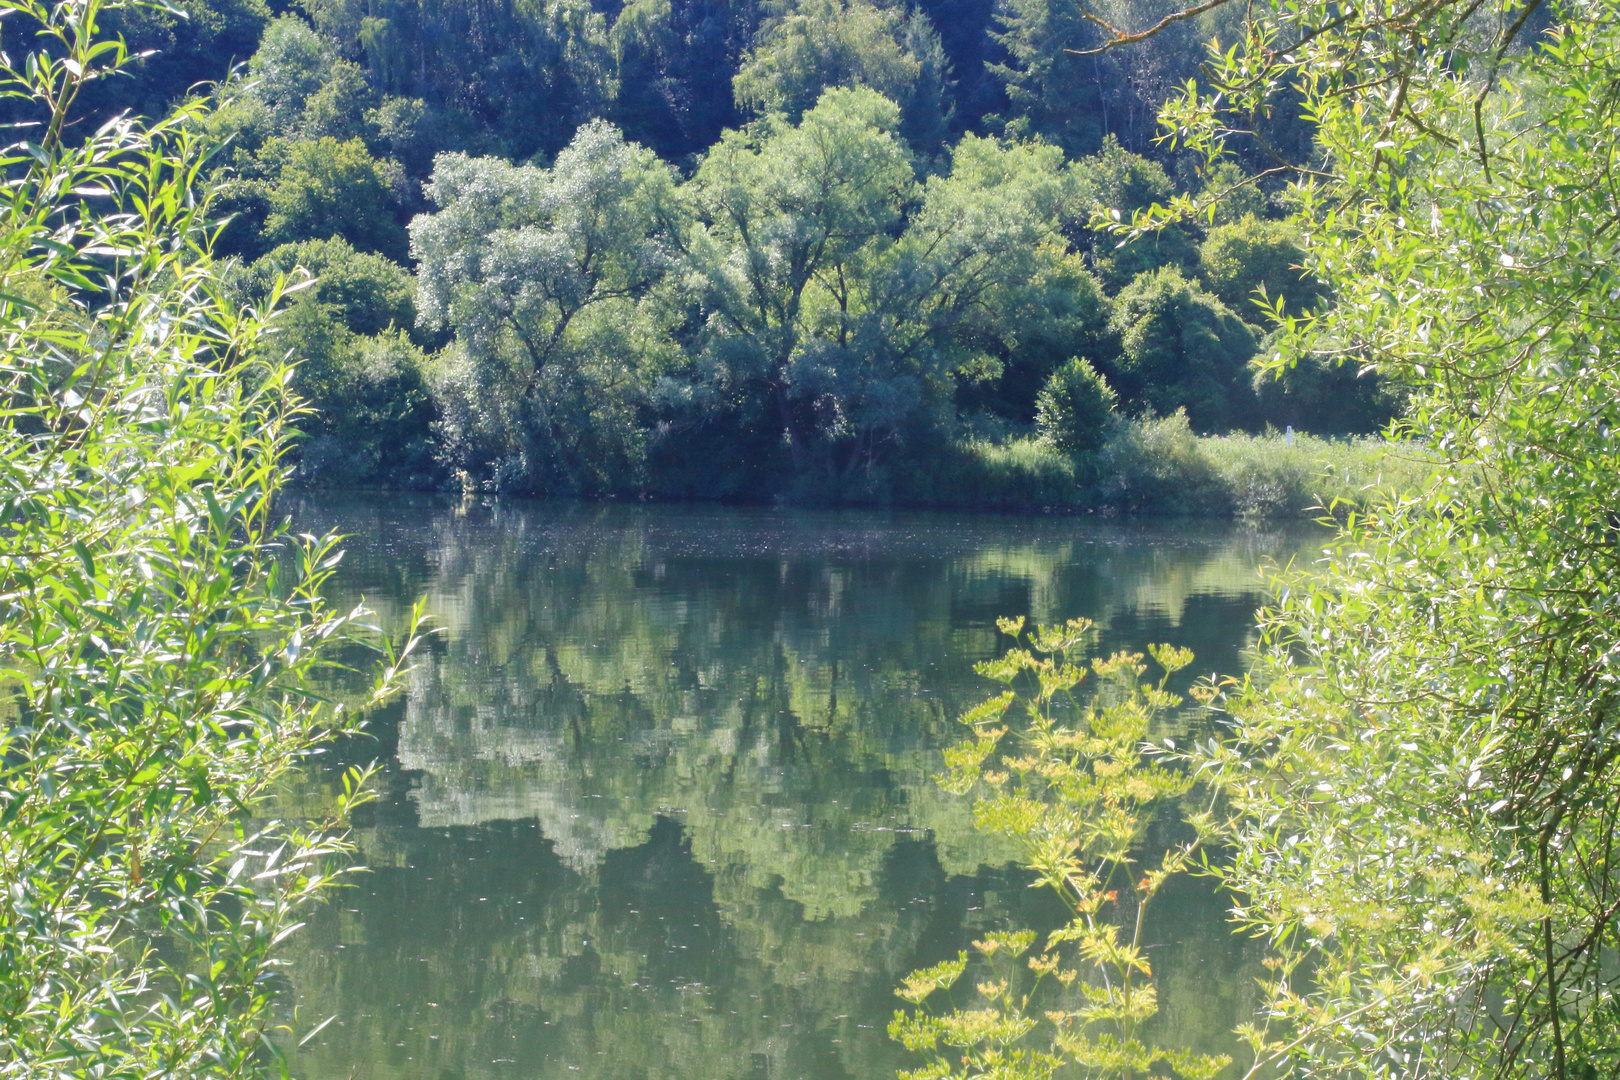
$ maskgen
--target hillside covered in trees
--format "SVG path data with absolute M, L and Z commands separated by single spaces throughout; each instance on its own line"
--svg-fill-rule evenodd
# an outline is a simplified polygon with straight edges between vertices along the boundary
M 1105 496 L 1076 494 L 1151 457 L 1197 457 L 1195 435 L 1291 427 L 1325 436 L 1375 432 L 1399 410 L 1400 391 L 1350 367 L 1301 363 L 1276 382 L 1251 369 L 1276 318 L 1328 304 L 1327 289 L 1306 277 L 1278 186 L 1245 185 L 1202 216 L 1123 243 L 1106 227 L 1172 195 L 1216 193 L 1309 144 L 1308 126 L 1282 109 L 1214 170 L 1155 144 L 1157 105 L 1196 73 L 1204 40 L 1236 32 L 1238 11 L 1187 20 L 1135 48 L 1081 56 L 1102 37 L 1073 0 L 931 0 L 911 5 L 852 0 L 605 0 L 308 1 L 295 9 L 259 0 L 191 0 L 182 17 L 152 9 L 119 9 L 106 20 L 147 56 L 124 78 L 87 88 L 92 111 L 161 113 L 189 91 L 215 98 L 200 124 L 224 147 L 210 162 L 229 219 L 216 249 L 238 260 L 228 279 L 240 302 L 260 304 L 282 277 L 314 273 L 263 350 L 301 362 L 297 386 L 311 405 L 297 467 L 304 483 L 667 497 L 1050 504 L 1153 502 L 1122 480 Z M 1118 22 L 1141 24 L 1161 14 L 1148 3 L 1121 0 Z M 1153 468 L 1216 474 L 1220 464 L 1155 463 Z

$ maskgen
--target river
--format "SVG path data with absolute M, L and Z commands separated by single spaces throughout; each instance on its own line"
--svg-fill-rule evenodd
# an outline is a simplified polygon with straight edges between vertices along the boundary
M 1197 673 L 1241 671 L 1263 589 L 1261 566 L 1313 555 L 1320 532 L 1073 518 L 444 500 L 411 496 L 326 496 L 292 506 L 298 529 L 350 533 L 337 596 L 364 600 L 392 625 L 422 595 L 439 628 L 400 699 L 371 720 L 372 737 L 338 747 L 337 761 L 381 760 L 381 798 L 356 818 L 363 874 L 311 918 L 290 951 L 290 1025 L 299 1037 L 328 1015 L 336 1018 L 292 1056 L 296 1074 L 311 1078 L 610 1078 L 626 1080 L 885 1080 L 909 1061 L 884 1032 L 905 972 L 947 958 L 990 929 L 1051 924 L 1052 906 L 1009 863 L 1011 852 L 972 827 L 969 804 L 934 784 L 959 714 L 989 692 L 971 665 L 1006 648 L 996 617 L 1093 618 L 1101 654 L 1163 641 L 1193 648 Z M 1181 881 L 1162 895 L 1149 926 L 1162 1010 L 1153 1027 L 1161 1041 L 1220 1050 L 1249 1011 L 1255 954 L 1225 931 L 1222 901 L 1198 881 Z

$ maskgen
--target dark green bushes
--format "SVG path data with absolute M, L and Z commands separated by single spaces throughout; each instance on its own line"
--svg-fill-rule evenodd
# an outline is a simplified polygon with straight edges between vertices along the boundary
M 981 507 L 1010 510 L 1051 508 L 1078 509 L 1085 506 L 1085 492 L 1076 479 L 1075 460 L 1039 439 L 1021 439 L 1001 444 L 972 440 L 951 444 L 922 461 L 904 461 L 894 472 L 893 501 L 902 505 L 954 507 Z
M 262 303 L 283 287 L 300 285 L 256 352 L 270 363 L 295 362 L 294 384 L 310 409 L 299 425 L 306 437 L 293 451 L 298 481 L 317 486 L 382 483 L 413 488 L 431 488 L 442 484 L 439 442 L 432 428 L 440 413 L 427 377 L 427 355 L 406 330 L 414 327 L 414 283 L 403 269 L 382 256 L 358 251 L 341 238 L 280 246 L 232 277 L 233 291 L 252 302 Z
M 1113 324 L 1121 339 L 1121 355 L 1114 365 L 1112 382 L 1131 411 L 1147 410 L 1164 416 L 1185 409 L 1193 426 L 1202 432 L 1231 430 L 1252 420 L 1253 407 L 1249 361 L 1258 349 L 1255 332 L 1215 298 L 1169 266 L 1137 278 L 1116 297 Z
M 1085 360 L 1073 359 L 1052 374 L 1036 401 L 1036 427 L 1043 439 L 1057 449 L 1073 457 L 1091 457 L 1101 450 L 1108 437 L 1118 398 L 1103 377 Z

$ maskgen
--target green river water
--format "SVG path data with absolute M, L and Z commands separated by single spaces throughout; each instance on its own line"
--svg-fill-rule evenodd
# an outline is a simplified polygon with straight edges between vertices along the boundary
M 1096 619 L 1101 652 L 1165 641 L 1194 648 L 1198 673 L 1241 671 L 1266 563 L 1313 557 L 1321 534 L 1206 523 L 1163 524 L 1070 518 L 503 502 L 466 504 L 422 497 L 336 496 L 295 503 L 298 529 L 351 533 L 338 591 L 394 621 L 421 595 L 440 628 L 402 697 L 336 757 L 385 762 L 380 800 L 360 813 L 357 836 L 367 872 L 312 917 L 289 956 L 295 1033 L 336 1016 L 293 1057 L 295 1072 L 309 1078 L 613 1078 L 617 1080 L 885 1080 L 909 1061 L 884 1032 L 904 973 L 947 957 L 990 929 L 1049 924 L 1056 913 L 1009 863 L 1009 850 L 973 829 L 968 804 L 933 783 L 959 714 L 990 690 L 971 665 L 1007 647 L 993 625 L 999 615 Z M 1155 1030 L 1161 1040 L 1219 1050 L 1248 1011 L 1256 956 L 1224 928 L 1222 900 L 1190 880 L 1164 894 L 1149 925 L 1162 1008 Z

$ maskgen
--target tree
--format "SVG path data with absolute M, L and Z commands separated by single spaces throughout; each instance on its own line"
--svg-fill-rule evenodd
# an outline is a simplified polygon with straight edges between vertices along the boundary
M 415 325 L 414 284 L 408 271 L 382 256 L 358 251 L 342 239 L 336 237 L 324 240 L 312 240 L 279 246 L 253 263 L 240 285 L 256 301 L 270 294 L 280 276 L 292 281 L 297 270 L 304 269 L 315 277 L 314 285 L 300 294 L 295 302 L 315 301 L 327 306 L 352 332 L 371 336 L 391 326 L 409 329 Z
M 716 142 L 724 128 L 741 122 L 734 104 L 733 78 L 753 40 L 760 14 L 758 5 L 749 0 L 634 0 L 623 7 L 611 30 L 618 67 L 619 92 L 611 116 L 631 140 L 653 147 L 666 160 L 697 155 Z
M 249 63 L 253 83 L 251 95 L 268 110 L 273 130 L 279 133 L 291 131 L 303 114 L 306 102 L 319 91 L 327 65 L 332 58 L 328 49 L 306 21 L 294 15 L 283 15 L 269 22 Z
M 1070 64 L 1088 71 L 1099 87 L 1106 132 L 1134 152 L 1163 154 L 1167 148 L 1158 143 L 1160 110 L 1167 99 L 1183 90 L 1190 80 L 1203 80 L 1202 65 L 1211 42 L 1231 43 L 1242 39 L 1245 30 L 1241 4 L 1225 2 L 1204 6 L 1194 12 L 1166 0 L 1079 0 L 1095 36 L 1068 58 Z M 1118 28 L 1134 28 L 1156 27 L 1128 50 L 1109 46 Z M 1265 157 L 1263 149 L 1254 156 Z
M 364 119 L 374 138 L 377 149 L 403 165 L 410 176 L 419 177 L 430 173 L 433 155 L 442 145 L 445 138 L 439 113 L 428 106 L 422 99 L 391 96 L 382 99 L 376 108 L 365 111 Z
M 608 117 L 630 140 L 652 148 L 662 157 L 677 157 L 684 142 L 674 100 L 677 88 L 667 72 L 678 45 L 671 3 L 667 0 L 633 0 L 622 7 L 609 32 L 619 79 L 619 92 Z
M 1097 153 L 1074 163 L 1082 193 L 1076 208 L 1083 229 L 1094 219 L 1129 220 L 1135 215 L 1170 198 L 1173 187 L 1161 164 L 1124 149 L 1114 137 L 1108 136 Z M 1091 237 L 1094 263 L 1098 274 L 1112 293 L 1118 291 L 1143 275 L 1167 266 L 1191 273 L 1198 260 L 1198 250 L 1183 229 L 1172 223 L 1147 235 L 1118 237 L 1107 234 Z
M 301 482 L 332 484 L 388 483 L 421 488 L 439 477 L 431 427 L 437 416 L 426 381 L 426 356 L 407 336 L 415 321 L 412 278 L 404 269 L 380 256 L 358 252 L 340 238 L 281 246 L 255 262 L 233 285 L 251 302 L 260 303 L 305 274 L 314 275 L 314 282 L 296 293 L 262 343 L 259 354 L 270 362 L 296 364 L 294 384 L 311 409 L 299 425 L 307 438 L 296 448 L 297 470 Z
M 1113 308 L 1097 278 L 1086 267 L 1082 253 L 1062 250 L 1058 243 L 1048 239 L 1041 265 L 1023 288 L 1011 289 L 998 301 L 1000 317 L 997 322 L 1003 368 L 997 388 L 1000 414 L 1022 423 L 1035 417 L 1035 398 L 1048 376 L 1078 352 L 1097 357 L 1099 363 L 1110 362 L 1118 355 L 1118 340 L 1112 324 Z
M 952 153 L 950 171 L 914 188 L 907 153 L 895 135 L 899 109 L 870 90 L 833 90 L 795 128 L 772 118 L 721 142 L 693 182 L 701 220 L 688 256 L 710 317 L 704 338 L 703 400 L 727 402 L 766 445 L 787 446 L 787 471 L 800 482 L 876 484 L 879 460 L 910 438 L 933 439 L 948 429 L 957 372 L 994 372 L 983 403 L 997 405 L 1002 382 L 1020 423 L 1028 424 L 1040 384 L 1061 359 L 1106 338 L 1106 301 L 1076 255 L 1066 250 L 1061 233 L 1062 211 L 1072 197 L 1072 179 L 1057 148 L 966 137 Z
M 1010 0 L 997 12 L 1003 31 L 991 35 L 1006 52 L 1010 62 L 989 64 L 990 71 L 1004 83 L 1011 106 L 1008 132 L 1026 137 L 1043 136 L 1061 147 L 1071 159 L 1086 156 L 1101 148 L 1107 129 L 1100 110 L 1100 86 L 1095 79 L 1081 76 L 1081 61 L 1069 51 L 1092 45 L 1096 33 L 1084 20 L 1084 6 L 1074 0 Z
M 1086 456 L 1098 453 L 1106 440 L 1117 397 L 1105 380 L 1087 361 L 1075 358 L 1052 374 L 1036 402 L 1036 425 L 1042 436 L 1059 449 L 1071 455 Z
M 410 225 L 412 254 L 419 262 L 417 302 L 424 327 L 450 327 L 458 335 L 454 354 L 442 368 L 441 388 L 461 466 L 484 476 L 505 460 L 509 483 L 541 490 L 609 486 L 629 479 L 639 458 L 632 412 L 636 397 L 671 344 L 666 329 L 656 325 L 655 291 L 670 270 L 680 217 L 672 171 L 642 147 L 627 143 L 616 129 L 599 120 L 583 126 L 550 170 L 455 154 L 439 155 L 427 194 L 439 210 L 419 217 Z
M 1365 434 L 1381 431 L 1405 412 L 1407 392 L 1400 382 L 1384 374 L 1331 358 L 1306 355 L 1297 357 L 1292 364 L 1279 370 L 1255 370 L 1253 380 L 1258 415 L 1266 424 L 1279 428 L 1290 426 L 1298 430 L 1326 436 Z
M 1300 234 L 1311 237 L 1307 262 L 1337 298 L 1318 318 L 1285 322 L 1269 365 L 1277 368 L 1311 356 L 1345 360 L 1412 385 L 1406 424 L 1440 454 L 1432 481 L 1356 519 L 1316 575 L 1294 574 L 1263 626 L 1267 644 L 1252 679 L 1227 688 L 1228 735 L 1191 756 L 1233 816 L 1224 879 L 1241 898 L 1240 921 L 1275 949 L 1259 1022 L 1244 1030 L 1259 1072 L 1276 1065 L 1300 1075 L 1597 1076 L 1616 1069 L 1617 1025 L 1609 960 L 1615 944 L 1616 707 L 1608 671 L 1614 647 L 1615 345 L 1609 298 L 1620 286 L 1608 256 L 1615 211 L 1604 188 L 1617 148 L 1613 82 L 1620 70 L 1616 7 L 1605 2 L 1555 7 L 1556 24 L 1537 35 L 1543 5 L 1442 5 L 1336 13 L 1292 7 L 1258 9 L 1243 45 L 1211 62 L 1220 97 L 1191 88 L 1165 111 L 1176 140 L 1215 158 L 1234 130 L 1251 129 L 1279 86 L 1293 82 L 1316 126 L 1321 156 L 1277 166 L 1294 174 Z
M 1005 96 L 1000 82 L 987 66 L 996 59 L 999 48 L 990 35 L 995 5 L 991 0 L 923 0 L 915 6 L 925 13 L 940 35 L 942 46 L 954 77 L 953 94 L 954 107 L 951 130 L 954 137 L 966 132 L 983 130 L 982 121 L 985 115 L 1005 106 Z
M 967 411 L 984 410 L 1022 426 L 1034 418 L 1036 396 L 1054 370 L 1077 353 L 1112 356 L 1115 348 L 1108 325 L 1111 308 L 1095 278 L 1085 269 L 1082 255 L 1068 250 L 1061 230 L 1066 210 L 1075 198 L 1076 181 L 1057 148 L 1027 143 L 1004 143 L 969 135 L 953 149 L 949 174 L 930 179 L 906 230 L 904 248 L 915 259 L 914 295 L 906 304 L 924 324 L 934 328 L 937 344 L 950 349 L 951 365 L 958 373 L 957 404 Z
M 788 449 L 795 473 L 803 474 L 810 466 L 809 453 L 821 427 L 837 428 L 842 410 L 836 395 L 827 398 L 819 416 L 816 401 L 833 390 L 828 379 L 856 375 L 826 350 L 847 351 L 860 310 L 851 306 L 854 286 L 889 245 L 912 187 L 910 156 L 898 139 L 899 108 L 870 89 L 828 90 L 797 126 L 769 117 L 739 132 L 728 132 L 705 157 L 691 185 L 699 220 L 688 242 L 690 263 L 711 318 L 706 350 L 719 382 L 770 408 L 776 431 Z M 887 407 L 907 411 L 908 396 L 884 396 Z M 825 336 L 809 333 L 805 321 L 814 317 L 825 321 Z
M 941 153 L 950 116 L 948 65 L 940 38 L 925 14 L 917 10 L 907 17 L 901 9 L 875 6 L 866 0 L 803 0 L 781 18 L 763 28 L 754 47 L 739 68 L 734 83 L 738 105 L 755 112 L 781 111 L 794 123 L 830 88 L 864 86 L 901 105 L 903 118 L 901 132 L 916 153 L 928 162 Z
M 277 180 L 269 196 L 269 214 L 264 225 L 264 238 L 274 244 L 340 237 L 359 250 L 398 259 L 406 253 L 406 236 L 394 218 L 394 176 L 387 164 L 373 157 L 359 138 L 341 142 L 327 135 L 313 140 L 269 144 L 259 155 L 262 161 L 281 161 Z
M 1264 325 L 1268 311 L 1275 312 L 1279 301 L 1284 314 L 1303 314 L 1319 306 L 1326 296 L 1321 284 L 1310 277 L 1305 265 L 1305 252 L 1288 223 L 1266 221 L 1250 215 L 1238 221 L 1214 227 L 1200 249 L 1200 275 L 1208 291 L 1251 324 Z
M 299 18 L 286 16 L 273 21 L 252 61 L 251 79 L 244 89 L 229 83 L 214 92 L 217 109 L 197 119 L 213 141 L 230 146 L 229 154 L 220 154 L 210 171 L 224 179 L 221 204 L 231 217 L 221 248 L 251 259 L 277 244 L 342 236 L 364 249 L 404 258 L 404 232 L 393 218 L 410 189 L 399 163 L 373 157 L 365 139 L 384 147 L 404 143 L 396 123 L 387 133 L 378 129 L 397 117 L 370 107 L 376 100 L 363 70 L 339 56 Z
M 368 114 L 376 97 L 362 69 L 350 60 L 334 59 L 326 66 L 319 89 L 305 101 L 300 124 L 300 134 L 306 138 L 331 137 L 340 141 L 370 138 L 374 133 Z
M 1036 394 L 1052 370 L 1078 351 L 1094 352 L 1109 338 L 1107 301 L 1061 233 L 1064 211 L 1074 197 L 1074 180 L 1056 147 L 966 137 L 952 152 L 949 171 L 913 187 L 905 149 L 895 137 L 898 108 L 869 90 L 833 90 L 795 128 L 771 118 L 721 142 L 693 181 L 700 219 L 688 261 L 710 316 L 702 340 L 706 362 L 691 398 L 735 409 L 731 430 L 756 431 L 762 455 L 788 450 L 783 468 L 799 483 L 878 485 L 881 460 L 907 441 L 927 445 L 951 429 L 952 403 L 998 412 L 1022 426 L 1031 422 Z
M 1389 505 L 1344 540 L 1367 559 L 1340 557 L 1269 625 L 1273 637 L 1301 643 L 1298 662 L 1274 652 L 1265 672 L 1271 689 L 1236 701 L 1234 755 L 1277 733 L 1250 781 L 1237 779 L 1230 757 L 1215 755 L 1224 787 L 1243 810 L 1262 813 L 1253 784 L 1279 780 L 1264 802 L 1298 807 L 1284 828 L 1298 838 L 1298 859 L 1255 874 L 1273 847 L 1245 820 L 1231 880 L 1254 897 L 1245 918 L 1276 933 L 1299 926 L 1298 946 L 1284 948 L 1274 993 L 1290 1031 L 1256 1033 L 1257 1045 L 1304 1037 L 1313 1062 L 1376 1060 L 1418 1046 L 1447 1075 L 1591 1075 L 1615 1068 L 1612 992 L 1603 957 L 1613 945 L 1614 708 L 1600 657 L 1612 640 L 1608 430 L 1615 384 L 1612 333 L 1603 314 L 1614 277 L 1598 255 L 1612 210 L 1591 186 L 1614 154 L 1613 103 L 1590 91 L 1620 71 L 1612 8 L 1567 9 L 1557 35 L 1522 59 L 1514 81 L 1531 99 L 1480 102 L 1487 77 L 1437 72 L 1412 79 L 1424 116 L 1419 127 L 1397 102 L 1359 117 L 1337 102 L 1320 119 L 1353 213 L 1313 252 L 1340 299 L 1326 319 L 1286 345 L 1282 355 L 1326 346 L 1420 381 L 1410 422 L 1445 453 L 1435 487 Z M 1401 175 L 1386 178 L 1380 151 L 1346 141 L 1387 127 L 1404 149 Z M 1337 884 L 1305 902 L 1285 899 L 1304 860 Z M 1361 793 L 1355 803 L 1292 803 L 1302 785 Z M 1309 956 L 1321 991 L 1295 985 L 1293 971 Z M 1312 197 L 1301 215 L 1325 223 L 1338 208 Z M 1389 859 L 1349 859 L 1347 838 Z M 1478 1003 L 1488 998 L 1498 1022 L 1482 1022 Z M 1367 972 L 1375 961 L 1392 977 L 1375 983 Z M 1360 1036 L 1375 1009 L 1377 1037 Z
M 336 611 L 322 598 L 337 558 L 332 541 L 291 538 L 274 507 L 297 406 L 286 366 L 244 363 L 265 333 L 265 311 L 229 304 L 206 249 L 211 211 L 206 191 L 192 187 L 209 149 L 195 135 L 196 105 L 149 127 L 123 119 L 65 140 L 80 87 L 130 62 L 122 46 L 95 37 L 100 4 L 46 7 L 7 1 L 5 13 L 38 32 L 36 51 L 0 63 L 6 85 L 35 115 L 26 155 L 13 146 L 0 255 L 0 372 L 8 391 L 0 433 L 0 675 L 6 703 L 0 822 L 0 1050 L 15 1073 L 258 1076 L 273 1046 L 278 955 L 306 907 L 330 886 L 347 850 L 338 822 L 278 821 L 269 796 L 333 736 L 358 730 L 357 713 L 397 688 L 400 656 L 391 656 L 374 686 L 343 699 L 319 684 L 341 646 L 364 645 L 363 610 Z M 347 775 L 336 814 L 364 800 L 364 769 Z
M 440 417 L 428 380 L 428 359 L 403 330 L 396 328 L 365 338 L 334 322 L 321 306 L 306 301 L 294 305 L 283 319 L 284 326 L 270 346 L 298 366 L 294 385 L 309 402 L 311 414 L 299 424 L 304 437 L 295 454 L 297 479 L 307 486 L 350 486 L 385 484 L 394 488 L 417 489 L 437 487 L 445 477 L 433 428 Z
M 1167 97 L 1197 75 L 1204 43 L 1216 37 L 1229 43 L 1240 29 L 1231 12 L 1218 3 L 1173 20 L 1129 49 L 1107 50 L 1100 48 L 1109 38 L 1108 26 L 1155 25 L 1173 6 L 1149 0 L 1008 0 L 995 8 L 1000 30 L 990 32 L 1005 56 L 989 64 L 990 73 L 1004 84 L 1010 107 L 1005 117 L 998 117 L 1009 134 L 1053 140 L 1075 159 L 1097 152 L 1105 139 L 1115 139 L 1134 151 L 1147 152 L 1152 144 L 1158 107 Z
M 1121 355 L 1113 367 L 1115 384 L 1127 409 L 1167 415 L 1184 408 L 1193 427 L 1201 432 L 1220 431 L 1247 421 L 1252 408 L 1248 363 L 1258 347 L 1253 331 L 1217 300 L 1168 267 L 1139 278 L 1117 296 L 1112 323 L 1122 342 Z
M 376 96 L 422 100 L 441 114 L 437 127 L 450 138 L 431 151 L 457 147 L 522 159 L 559 152 L 579 125 L 608 111 L 618 89 L 606 17 L 583 0 L 559 0 L 549 3 L 482 5 L 460 0 L 443 3 L 414 0 L 312 0 L 305 8 L 318 34 L 338 55 L 362 58 Z
M 919 70 L 908 99 L 903 104 L 901 134 L 924 167 L 942 161 L 955 114 L 953 69 L 945 51 L 941 36 L 928 16 L 919 7 L 906 20 L 903 40 L 904 50 L 918 62 Z
M 1231 159 L 1222 159 L 1209 165 L 1203 174 L 1199 201 L 1208 205 L 1208 223 L 1219 226 L 1237 223 L 1250 216 L 1261 218 L 1267 217 L 1267 198 L 1252 174 Z
M 87 115 L 108 116 L 131 109 L 138 115 L 160 118 L 199 83 L 225 80 L 233 67 L 252 55 L 271 17 L 271 8 L 261 0 L 189 0 L 185 3 L 163 7 L 132 5 L 103 10 L 104 33 L 121 37 L 135 59 L 104 85 L 88 84 L 86 99 L 80 102 Z

